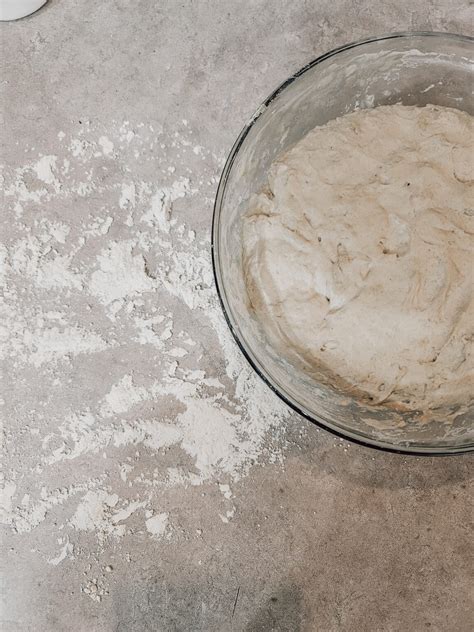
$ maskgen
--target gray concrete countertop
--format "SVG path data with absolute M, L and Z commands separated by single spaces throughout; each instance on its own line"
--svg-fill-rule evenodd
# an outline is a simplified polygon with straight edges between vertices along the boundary
M 470 627 L 470 540 L 469 457 L 424 459 L 387 454 L 348 444 L 314 427 L 286 409 L 248 368 L 229 336 L 216 299 L 209 259 L 209 236 L 213 199 L 224 159 L 241 127 L 267 94 L 294 71 L 329 48 L 373 34 L 411 29 L 466 32 L 473 20 L 469 0 L 370 1 L 171 0 L 51 0 L 39 13 L 18 22 L 1 24 L 2 65 L 1 148 L 5 210 L 2 214 L 2 271 L 6 272 L 0 336 L 3 356 L 4 478 L 0 516 L 4 524 L 2 629 L 6 632 L 206 632 L 467 631 Z

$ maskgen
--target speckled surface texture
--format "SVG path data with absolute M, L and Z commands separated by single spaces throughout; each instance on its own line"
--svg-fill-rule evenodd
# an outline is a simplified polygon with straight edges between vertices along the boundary
M 179 2 L 116 0 L 50 1 L 40 12 L 19 22 L 0 25 L 2 52 L 1 157 L 5 208 L 1 217 L 3 293 L 1 315 L 4 481 L 0 509 L 2 523 L 2 629 L 6 632 L 206 632 L 469 631 L 472 602 L 471 458 L 420 459 L 380 453 L 335 439 L 287 410 L 252 373 L 230 339 L 217 304 L 209 260 L 209 236 L 213 199 L 224 159 L 240 129 L 265 96 L 288 75 L 319 54 L 342 43 L 377 33 L 410 29 L 469 32 L 473 12 L 467 0 L 427 2 L 275 2 L 250 0 Z

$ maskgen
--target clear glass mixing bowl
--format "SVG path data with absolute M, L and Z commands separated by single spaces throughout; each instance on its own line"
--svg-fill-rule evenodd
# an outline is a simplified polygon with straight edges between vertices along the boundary
M 432 455 L 466 452 L 474 448 L 473 411 L 454 410 L 454 421 L 432 420 L 424 424 L 416 413 L 397 412 L 388 408 L 365 405 L 310 377 L 300 368 L 282 356 L 267 340 L 263 329 L 249 307 L 241 262 L 241 219 L 247 208 L 249 197 L 264 185 L 269 166 L 276 156 L 297 142 L 315 126 L 357 109 L 398 103 L 421 106 L 431 104 L 454 107 L 474 114 L 473 90 L 473 38 L 441 33 L 400 33 L 373 38 L 340 47 L 314 60 L 278 87 L 258 109 L 235 142 L 222 174 L 215 202 L 212 235 L 213 263 L 218 292 L 228 324 L 239 346 L 253 367 L 270 387 L 290 406 L 311 421 L 339 435 L 367 445 L 399 452 Z M 368 323 L 354 323 L 354 335 Z

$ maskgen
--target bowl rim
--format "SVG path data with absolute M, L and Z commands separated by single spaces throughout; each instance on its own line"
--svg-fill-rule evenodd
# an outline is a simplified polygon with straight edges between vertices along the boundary
M 414 456 L 449 456 L 467 454 L 474 451 L 474 443 L 456 447 L 444 446 L 431 448 L 418 445 L 398 445 L 365 437 L 334 426 L 321 417 L 305 411 L 300 405 L 292 400 L 274 384 L 272 378 L 258 365 L 246 343 L 235 330 L 226 301 L 226 291 L 222 281 L 219 260 L 219 248 L 220 212 L 228 178 L 235 159 L 248 133 L 273 100 L 299 77 L 325 60 L 345 51 L 375 42 L 393 39 L 424 37 L 443 38 L 474 43 L 474 37 L 455 33 L 432 31 L 405 31 L 384 34 L 365 38 L 339 46 L 317 57 L 305 65 L 280 84 L 260 105 L 244 126 L 234 143 L 229 153 L 220 177 L 214 202 L 211 230 L 211 257 L 215 286 L 225 320 L 238 347 L 250 366 L 270 389 L 291 409 L 312 423 L 338 437 L 366 447 L 373 448 L 386 452 Z

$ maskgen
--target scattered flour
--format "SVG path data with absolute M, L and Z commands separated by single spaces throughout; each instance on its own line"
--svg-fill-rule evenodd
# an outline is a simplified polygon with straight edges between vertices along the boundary
M 37 286 L 47 289 L 58 288 L 72 288 L 81 289 L 83 284 L 81 275 L 70 270 L 72 256 L 64 255 L 63 256 L 58 255 L 51 259 L 45 260 L 37 270 L 35 279 Z
M 143 508 L 147 505 L 147 501 L 131 501 L 118 510 L 119 498 L 117 494 L 111 494 L 101 489 L 93 491 L 88 491 L 82 499 L 70 520 L 70 525 L 75 529 L 81 531 L 92 531 L 96 533 L 99 540 L 103 542 L 110 536 L 121 537 L 125 534 L 126 528 L 125 524 L 119 524 L 125 521 L 138 510 Z
M 128 207 L 128 206 L 135 207 L 136 197 L 136 188 L 133 182 L 129 184 L 123 184 L 121 190 L 119 201 L 119 206 L 122 210 Z
M 168 523 L 168 513 L 160 513 L 147 519 L 145 523 L 147 531 L 155 538 L 159 538 L 163 537 L 166 531 Z
M 173 183 L 170 187 L 163 187 L 152 195 L 150 207 L 145 214 L 141 217 L 141 221 L 147 223 L 152 226 L 156 225 L 158 228 L 168 234 L 172 223 L 177 223 L 171 220 L 172 205 L 177 199 L 185 197 L 188 194 L 195 192 L 191 190 L 189 178 L 181 178 Z
M 28 366 L 35 370 L 33 403 L 39 388 L 49 395 L 45 405 L 33 405 L 27 384 L 19 392 L 25 401 L 11 418 L 14 429 L 31 424 L 23 462 L 12 459 L 0 500 L 1 520 L 19 534 L 28 534 L 44 522 L 49 530 L 62 519 L 63 530 L 59 553 L 56 541 L 46 560 L 53 567 L 80 553 L 75 537 L 90 537 L 102 548 L 109 538 L 119 541 L 134 525 L 156 540 L 172 535 L 173 514 L 162 512 L 161 495 L 168 488 L 203 485 L 208 482 L 239 480 L 258 459 L 281 460 L 281 451 L 276 442 L 289 412 L 251 370 L 236 347 L 222 315 L 214 287 L 208 233 L 184 223 L 174 209 L 195 206 L 209 214 L 216 173 L 208 173 L 200 190 L 193 188 L 191 176 L 164 155 L 161 172 L 154 168 L 152 181 L 133 180 L 130 173 L 115 172 L 112 157 L 124 155 L 127 161 L 144 159 L 143 146 L 160 147 L 159 133 L 137 124 L 132 131 L 128 122 L 116 130 L 92 132 L 88 126 L 75 138 L 58 137 L 63 158 L 45 154 L 12 171 L 5 180 L 5 198 L 14 231 L 0 252 L 6 289 L 1 308 L 0 341 L 9 376 L 18 380 Z M 202 165 L 213 157 L 205 149 L 178 135 L 172 145 Z M 83 585 L 83 592 L 97 602 L 108 592 L 98 579 L 93 578 Z M 41 476 L 58 476 L 63 487 L 45 490 Z M 218 489 L 227 504 L 233 496 L 230 485 L 221 483 Z M 220 516 L 224 523 L 234 518 L 234 507 Z M 34 224 L 21 218 L 32 211 L 39 220 Z M 263 456 L 271 434 L 271 455 Z M 111 170 L 104 179 L 104 163 Z
M 98 142 L 104 154 L 108 156 L 112 154 L 114 149 L 114 145 L 112 141 L 106 137 L 105 136 L 101 136 Z
M 24 337 L 24 343 L 30 349 L 29 362 L 38 367 L 46 363 L 54 362 L 69 356 L 75 356 L 81 354 L 97 352 L 103 350 L 107 347 L 107 343 L 99 334 L 83 330 L 78 327 L 68 327 L 62 330 L 57 327 L 53 327 L 49 329 L 39 329 L 32 332 L 26 331 Z
M 94 530 L 96 526 L 104 522 L 107 511 L 114 507 L 117 503 L 119 499 L 117 494 L 109 494 L 104 491 L 88 491 L 83 498 L 72 517 L 70 522 L 76 529 L 85 530 Z
M 48 559 L 48 563 L 54 566 L 58 565 L 64 560 L 68 557 L 71 558 L 73 557 L 74 548 L 73 544 L 69 540 L 69 536 L 65 542 L 60 551 L 57 557 L 50 559 Z M 62 538 L 61 540 L 60 544 L 62 542 Z
M 59 188 L 59 183 L 54 173 L 56 169 L 56 163 L 57 159 L 56 156 L 48 155 L 50 156 L 44 156 L 37 161 L 33 167 L 34 171 L 35 171 L 38 178 L 42 181 L 47 184 L 51 184 L 55 185 Z
M 6 482 L 0 490 L 0 523 L 5 524 L 10 524 L 12 520 L 13 497 L 16 491 L 16 484 L 12 482 Z
M 146 275 L 144 258 L 142 254 L 133 254 L 134 241 L 127 240 L 122 242 L 116 242 L 103 251 L 98 258 L 98 267 L 91 275 L 88 288 L 91 294 L 97 296 L 101 302 L 107 305 L 115 300 L 135 295 L 148 290 L 152 290 L 155 286 L 153 279 Z
M 135 386 L 131 375 L 125 375 L 117 384 L 113 385 L 110 391 L 105 397 L 105 401 L 100 411 L 103 416 L 109 416 L 127 411 L 135 404 L 147 398 L 148 392 L 144 387 Z
M 237 430 L 240 417 L 227 411 L 221 406 L 211 403 L 210 399 L 199 399 L 195 397 L 182 397 L 182 401 L 188 404 L 185 412 L 178 416 L 177 423 L 182 428 L 184 437 L 181 445 L 186 452 L 195 459 L 195 464 L 204 480 L 212 477 L 214 473 L 220 471 L 237 474 L 237 467 L 242 461 L 242 452 L 245 453 L 247 441 L 242 441 L 237 434 Z

